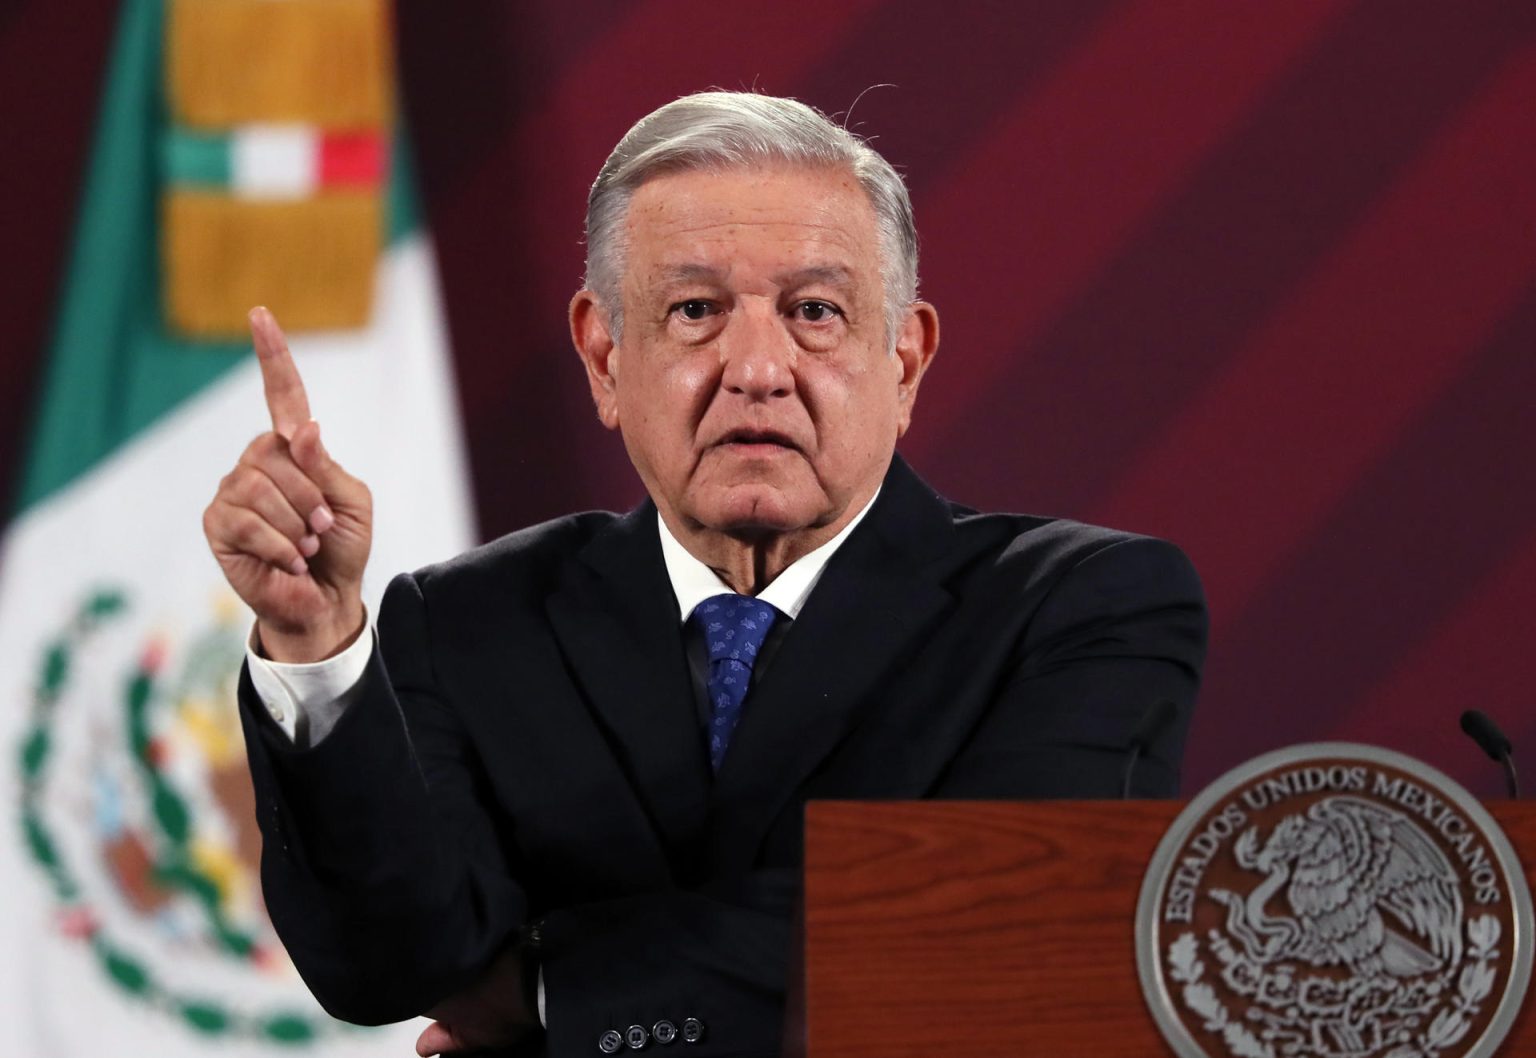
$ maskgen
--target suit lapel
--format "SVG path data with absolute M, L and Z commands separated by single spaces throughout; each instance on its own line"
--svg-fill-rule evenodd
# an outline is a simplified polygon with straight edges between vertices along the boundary
M 806 779 L 856 725 L 874 690 L 921 646 L 954 600 L 939 583 L 935 559 L 943 555 L 953 528 L 949 511 L 898 457 L 894 462 L 874 508 L 829 562 L 808 603 L 785 638 L 769 670 L 751 693 L 716 782 L 709 857 L 713 870 L 744 870 L 750 867 L 763 836 Z
M 705 823 L 710 781 L 708 761 L 697 719 L 673 592 L 666 574 L 655 525 L 655 509 L 648 501 L 592 540 L 562 585 L 548 600 L 548 613 L 569 667 L 610 738 L 610 743 L 675 864 L 680 852 L 696 843 Z

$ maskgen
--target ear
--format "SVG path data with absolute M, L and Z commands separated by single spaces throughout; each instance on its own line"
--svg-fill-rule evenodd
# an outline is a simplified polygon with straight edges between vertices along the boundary
M 609 429 L 618 429 L 619 415 L 616 394 L 619 364 L 619 351 L 611 335 L 607 312 L 594 292 L 583 288 L 574 296 L 569 307 L 569 322 L 573 344 L 585 367 L 592 396 L 599 420 Z
M 918 390 L 923 377 L 937 351 L 939 342 L 939 321 L 936 309 L 928 302 L 916 301 L 909 307 L 898 334 L 894 352 L 895 359 L 899 362 L 901 374 L 898 384 L 898 436 L 904 435 L 910 425 Z

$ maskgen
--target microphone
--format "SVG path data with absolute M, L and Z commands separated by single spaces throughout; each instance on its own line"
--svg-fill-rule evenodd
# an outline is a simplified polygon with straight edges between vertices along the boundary
M 1122 799 L 1130 799 L 1131 784 L 1135 766 L 1141 754 L 1174 719 L 1177 714 L 1177 706 L 1169 699 L 1160 699 L 1148 708 L 1129 736 L 1129 751 L 1123 775 Z
M 1509 739 L 1491 718 L 1480 710 L 1466 710 L 1461 716 L 1460 725 L 1463 731 L 1475 741 L 1492 760 L 1503 765 L 1510 799 L 1518 799 L 1518 781 L 1512 758 L 1512 745 Z

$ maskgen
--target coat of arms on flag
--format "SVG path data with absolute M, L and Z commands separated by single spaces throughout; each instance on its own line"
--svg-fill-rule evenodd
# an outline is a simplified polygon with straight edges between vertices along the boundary
M 286 1044 L 305 1042 L 339 1027 L 307 1006 L 291 1002 L 293 973 L 266 918 L 257 884 L 259 839 L 237 720 L 228 707 L 243 650 L 245 623 L 232 598 L 222 601 L 214 621 L 193 643 L 173 645 L 155 631 L 142 644 L 112 633 L 114 624 L 132 630 L 129 596 L 105 585 L 87 593 L 49 640 L 34 674 L 28 722 L 21 744 L 21 820 L 30 857 L 51 882 L 58 931 L 89 948 L 104 974 L 122 993 L 183 1021 L 203 1036 L 241 1035 Z M 210 967 L 228 961 L 275 980 L 279 988 L 245 1010 L 208 986 Z M 105 708 L 101 693 L 117 684 L 117 711 Z M 244 995 L 251 995 L 251 975 L 245 975 Z M 145 952 L 146 934 L 157 942 Z M 116 668 L 118 680 L 101 679 Z

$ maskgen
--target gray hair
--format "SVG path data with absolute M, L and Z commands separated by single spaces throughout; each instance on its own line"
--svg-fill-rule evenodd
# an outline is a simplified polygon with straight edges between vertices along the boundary
M 644 182 L 666 173 L 717 168 L 740 168 L 779 163 L 815 168 L 846 168 L 866 192 L 874 212 L 879 240 L 888 347 L 893 348 L 906 310 L 917 297 L 918 243 L 909 195 L 900 174 L 862 139 L 828 119 L 822 112 L 792 99 L 745 92 L 710 91 L 688 95 L 663 106 L 641 119 L 627 132 L 602 166 L 589 194 L 586 221 L 586 287 L 596 293 L 605 308 L 615 342 L 621 336 L 623 317 L 620 289 L 625 255 L 624 223 L 633 194 Z

